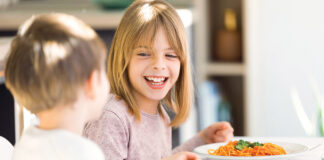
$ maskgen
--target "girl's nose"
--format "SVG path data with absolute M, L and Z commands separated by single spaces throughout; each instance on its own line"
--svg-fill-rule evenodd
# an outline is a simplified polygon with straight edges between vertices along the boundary
M 159 56 L 156 56 L 154 59 L 153 65 L 153 69 L 156 70 L 164 70 L 166 67 L 165 61 L 164 61 L 163 57 Z

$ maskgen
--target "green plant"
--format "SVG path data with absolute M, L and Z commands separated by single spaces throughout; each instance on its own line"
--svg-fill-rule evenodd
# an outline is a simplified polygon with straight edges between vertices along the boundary
M 292 88 L 291 93 L 291 97 L 297 116 L 299 120 L 307 135 L 312 136 L 316 136 L 318 132 L 320 134 L 319 135 L 323 137 L 324 135 L 324 98 L 320 92 L 316 82 L 314 81 L 316 80 L 311 80 L 312 88 L 315 98 L 317 110 L 315 114 L 313 115 L 311 119 L 308 117 L 305 111 L 303 106 L 296 88 L 294 87 Z

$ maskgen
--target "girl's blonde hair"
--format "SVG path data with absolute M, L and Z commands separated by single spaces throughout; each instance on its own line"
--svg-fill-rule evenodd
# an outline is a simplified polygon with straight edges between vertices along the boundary
M 181 66 L 178 80 L 161 102 L 171 109 L 177 114 L 169 126 L 177 126 L 184 122 L 188 117 L 193 100 L 193 88 L 190 64 L 190 58 L 184 25 L 173 7 L 163 0 L 137 0 L 127 9 L 116 31 L 110 50 L 107 67 L 108 69 L 108 77 L 111 84 L 111 92 L 125 100 L 131 113 L 135 115 L 136 119 L 140 120 L 140 112 L 131 91 L 132 87 L 128 75 L 128 67 L 134 47 L 141 43 L 152 46 L 157 30 L 161 27 L 166 31 L 168 40 L 171 46 L 176 52 L 180 60 Z M 161 115 L 161 108 L 159 108 L 159 112 Z

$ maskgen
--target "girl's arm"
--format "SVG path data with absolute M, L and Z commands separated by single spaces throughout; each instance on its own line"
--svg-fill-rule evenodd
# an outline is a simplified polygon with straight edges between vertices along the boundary
M 233 137 L 233 131 L 234 131 L 231 125 L 227 122 L 218 122 L 213 124 L 201 131 L 195 136 L 183 144 L 175 148 L 172 152 L 175 153 L 182 151 L 191 151 L 195 148 L 201 145 L 206 144 L 213 143 L 230 141 Z
M 173 154 L 176 153 L 184 151 L 194 151 L 192 150 L 198 146 L 205 144 L 202 138 L 197 134 L 197 135 L 190 139 L 184 143 L 173 149 L 172 152 Z
M 122 160 L 127 158 L 127 153 L 128 147 L 127 149 L 128 139 L 128 133 L 126 125 L 123 122 L 116 114 L 110 111 L 104 110 L 103 114 L 101 115 L 100 119 L 87 125 L 84 132 L 84 135 L 98 144 L 103 151 L 105 155 L 105 159 L 107 159 Z
M 229 122 L 218 122 L 211 125 L 205 129 L 199 132 L 200 137 L 204 140 L 204 142 L 208 144 L 213 143 L 222 142 L 226 142 L 232 140 L 233 136 L 233 132 L 234 130 Z

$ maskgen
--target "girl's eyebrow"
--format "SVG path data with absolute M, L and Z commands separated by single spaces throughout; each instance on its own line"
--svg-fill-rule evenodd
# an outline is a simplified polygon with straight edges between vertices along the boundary
M 170 47 L 165 49 L 163 50 L 165 51 L 174 51 L 174 49 Z
M 140 45 L 134 48 L 136 49 L 134 50 L 139 49 L 150 49 L 150 47 Z M 168 48 L 162 50 L 164 51 L 174 51 L 174 49 L 170 47 Z
M 149 49 L 149 47 L 140 45 L 138 46 L 136 46 L 135 49 L 139 49 L 144 48 L 145 49 Z

